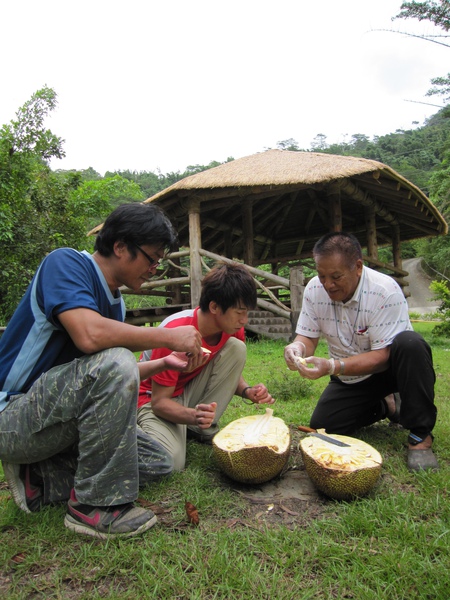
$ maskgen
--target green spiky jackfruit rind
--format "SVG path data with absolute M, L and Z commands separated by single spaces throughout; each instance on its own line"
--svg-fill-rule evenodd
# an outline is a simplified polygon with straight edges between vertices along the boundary
M 283 420 L 273 416 L 273 410 L 267 407 L 265 415 L 252 415 L 235 420 L 217 433 L 212 442 L 214 455 L 219 468 L 232 479 L 241 483 L 256 484 L 267 482 L 280 474 L 285 466 L 289 457 L 291 439 L 289 429 Z
M 290 451 L 290 443 L 283 453 L 276 452 L 270 448 L 265 446 L 243 448 L 236 451 L 227 452 L 216 445 L 213 439 L 213 450 L 215 458 L 219 467 L 227 476 L 236 481 L 247 484 L 257 484 L 264 483 L 274 478 L 280 474 L 285 466 L 289 457 Z
M 375 464 L 351 471 L 341 470 L 327 467 L 308 453 L 300 442 L 299 447 L 301 451 L 304 464 L 306 471 L 313 482 L 320 491 L 332 499 L 341 500 L 351 500 L 365 496 L 370 492 L 379 480 L 381 473 L 381 456 L 379 464 Z M 347 442 L 352 439 L 345 436 L 341 436 L 335 435 L 334 437 Z

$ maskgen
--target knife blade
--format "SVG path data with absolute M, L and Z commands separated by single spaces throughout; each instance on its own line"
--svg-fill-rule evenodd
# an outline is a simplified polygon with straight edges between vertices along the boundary
M 311 436 L 317 437 L 332 444 L 342 447 L 350 447 L 350 444 L 345 443 L 330 436 L 316 432 L 312 432 L 308 434 Z

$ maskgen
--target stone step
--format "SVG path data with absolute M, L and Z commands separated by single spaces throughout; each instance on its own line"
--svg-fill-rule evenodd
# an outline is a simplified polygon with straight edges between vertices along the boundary
M 283 317 L 272 317 L 274 318 L 270 318 L 264 319 L 260 318 L 254 319 L 256 318 L 249 318 L 249 322 L 253 325 L 283 325 L 291 323 L 286 319 L 281 318 Z
M 284 326 L 280 327 L 255 325 L 248 323 L 245 328 L 247 331 L 262 337 L 273 339 L 282 339 L 286 341 L 290 341 L 291 335 L 291 330 L 290 326 Z
M 249 319 L 252 318 L 269 318 L 274 316 L 273 312 L 262 310 L 253 310 L 248 312 Z

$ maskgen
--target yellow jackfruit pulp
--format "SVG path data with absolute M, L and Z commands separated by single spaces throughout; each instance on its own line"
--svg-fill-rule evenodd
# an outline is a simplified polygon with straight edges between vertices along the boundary
M 305 468 L 309 476 L 318 489 L 331 498 L 342 500 L 349 500 L 366 495 L 376 484 L 381 474 L 382 458 L 379 452 L 373 447 L 361 440 L 347 436 L 334 434 L 329 436 L 350 445 L 347 447 L 341 447 L 316 437 L 310 436 L 303 439 L 299 445 L 302 455 Z
M 290 452 L 290 434 L 287 426 L 282 419 L 273 416 L 273 410 L 268 408 L 264 415 L 253 415 L 241 418 L 232 422 L 214 436 L 212 445 L 215 458 L 222 471 L 231 478 L 239 482 L 253 484 L 263 483 L 279 475 L 285 466 Z

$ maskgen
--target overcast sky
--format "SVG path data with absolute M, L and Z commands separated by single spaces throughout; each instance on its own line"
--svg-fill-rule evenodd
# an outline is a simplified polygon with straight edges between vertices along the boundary
M 406 20 L 390 21 L 400 10 L 401 0 L 88 0 L 3 0 L 0 5 L 0 42 L 1 62 L 0 125 L 10 121 L 19 107 L 46 84 L 58 93 L 58 107 L 45 124 L 65 141 L 66 158 L 52 163 L 52 168 L 81 169 L 92 167 L 102 174 L 108 170 L 183 171 L 187 166 L 237 158 L 275 147 L 280 140 L 295 139 L 301 148 L 308 149 L 317 134 L 326 134 L 328 143 L 341 142 L 358 133 L 371 137 L 418 126 L 440 109 L 423 103 L 443 104 L 439 97 L 425 97 L 431 78 L 448 74 L 450 48 L 385 30 L 409 32 L 417 34 L 444 33 L 430 24 Z

